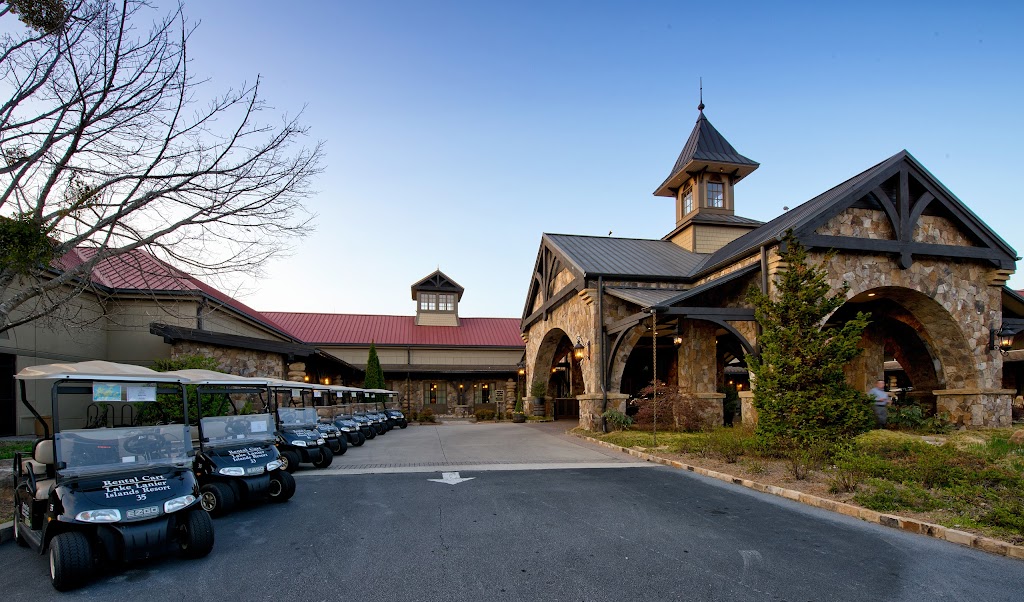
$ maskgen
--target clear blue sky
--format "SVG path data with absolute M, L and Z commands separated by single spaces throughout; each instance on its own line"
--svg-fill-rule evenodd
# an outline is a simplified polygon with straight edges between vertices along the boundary
M 312 138 L 326 141 L 326 167 L 308 208 L 318 215 L 317 230 L 297 246 L 293 255 L 267 265 L 267 279 L 240 282 L 244 302 L 263 310 L 413 314 L 409 285 L 439 268 L 466 288 L 459 314 L 472 317 L 520 317 L 542 231 L 659 239 L 675 225 L 673 201 L 650 194 L 667 176 L 697 117 L 698 77 L 703 77 L 707 117 L 739 151 L 762 165 L 737 187 L 737 214 L 766 221 L 905 148 L 1019 252 L 1024 252 L 1024 211 L 1020 210 L 1024 133 L 1024 39 L 1022 2 L 858 2 L 836 3 L 734 2 L 720 10 L 708 2 L 295 2 L 187 0 L 186 15 L 202 22 L 190 46 L 193 73 L 209 76 L 217 89 L 263 77 L 263 95 L 279 113 L 304 110 Z M 1024 272 L 1010 282 L 1024 289 Z

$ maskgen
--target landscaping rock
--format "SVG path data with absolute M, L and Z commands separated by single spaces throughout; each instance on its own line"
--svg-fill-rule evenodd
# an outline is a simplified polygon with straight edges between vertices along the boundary
M 1020 445 L 1024 444 L 1024 429 L 1021 429 L 1014 432 L 1009 439 L 1009 442 L 1015 444 Z

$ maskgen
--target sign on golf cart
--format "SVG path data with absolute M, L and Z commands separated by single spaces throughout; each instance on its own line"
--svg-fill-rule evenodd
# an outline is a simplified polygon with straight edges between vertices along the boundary
M 103 480 L 102 486 L 105 491 L 105 498 L 114 498 L 128 496 L 135 496 L 138 501 L 146 500 L 149 494 L 170 490 L 171 486 L 164 475 L 145 475 L 141 477 L 132 477 L 127 479 L 111 480 Z

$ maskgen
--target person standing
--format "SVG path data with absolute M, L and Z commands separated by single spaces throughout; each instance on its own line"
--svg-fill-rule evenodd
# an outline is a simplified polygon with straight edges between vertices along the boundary
M 875 386 L 867 392 L 873 399 L 873 407 L 879 427 L 884 428 L 887 422 L 888 406 L 892 403 L 890 395 L 884 390 L 884 380 L 879 380 L 875 381 Z

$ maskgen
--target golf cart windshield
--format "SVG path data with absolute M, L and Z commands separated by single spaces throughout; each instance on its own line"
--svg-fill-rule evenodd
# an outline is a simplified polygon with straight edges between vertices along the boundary
M 318 417 L 316 408 L 279 408 L 277 411 L 282 427 L 314 427 L 318 422 Z
M 274 432 L 273 417 L 269 414 L 256 414 L 254 415 L 203 417 L 201 421 L 203 435 L 205 439 L 204 443 L 214 446 L 219 445 L 269 441 L 274 439 Z
M 58 431 L 55 435 L 56 457 L 60 473 L 65 476 L 77 476 L 107 472 L 134 470 L 155 466 L 183 465 L 192 462 L 188 455 L 192 448 L 188 428 L 182 424 L 170 425 L 87 429 Z
M 392 401 L 390 402 L 386 402 L 384 407 L 388 410 L 401 410 L 400 403 L 396 401 Z

